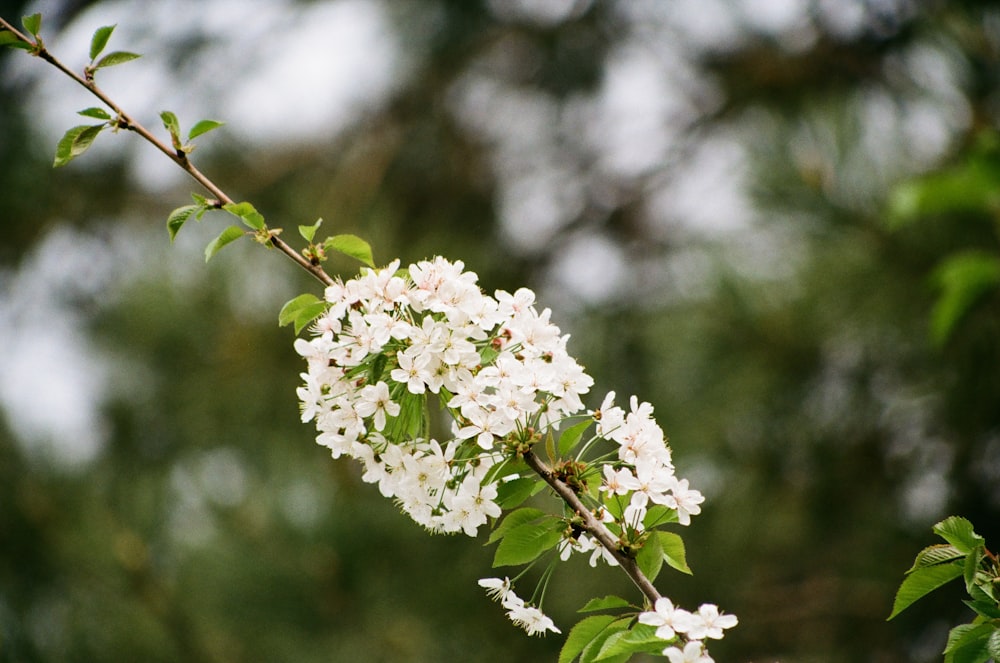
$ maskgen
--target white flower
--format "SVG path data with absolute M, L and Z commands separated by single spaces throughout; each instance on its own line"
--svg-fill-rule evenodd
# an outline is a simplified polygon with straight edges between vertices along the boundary
M 491 599 L 504 602 L 508 594 L 512 594 L 512 586 L 509 578 L 505 577 L 504 579 L 494 578 L 485 578 L 478 581 L 479 585 L 487 590 L 487 594 Z
M 661 503 L 676 510 L 678 517 L 678 522 L 682 525 L 689 525 L 691 520 L 689 516 L 701 513 L 700 503 L 704 502 L 704 497 L 699 491 L 688 488 L 688 479 L 675 480 L 671 490 L 671 494 Z
M 667 657 L 671 663 L 714 663 L 714 660 L 704 651 L 703 644 L 699 641 L 695 640 L 687 643 L 682 650 L 674 646 L 669 647 L 663 650 L 663 655 Z
M 654 603 L 654 610 L 641 613 L 637 620 L 641 623 L 656 626 L 656 637 L 665 640 L 673 640 L 678 633 L 685 633 L 691 628 L 692 614 L 680 608 L 675 608 L 669 598 L 661 597 Z
M 397 355 L 398 368 L 394 369 L 390 372 L 391 379 L 407 385 L 407 390 L 413 394 L 420 394 L 425 393 L 426 387 L 425 381 L 431 374 L 426 369 L 429 363 L 429 356 L 425 354 L 418 354 L 414 356 L 401 351 Z
M 383 430 L 386 424 L 386 415 L 397 416 L 400 411 L 400 405 L 392 401 L 389 394 L 388 386 L 383 380 L 374 385 L 368 385 L 361 389 L 359 402 L 355 404 L 355 410 L 361 417 L 366 418 L 374 415 L 374 428 L 379 431 Z
M 723 639 L 723 630 L 737 626 L 738 620 L 735 615 L 727 614 L 720 614 L 716 605 L 712 604 L 703 604 L 691 618 L 691 627 L 687 633 L 688 637 L 698 640 L 706 638 Z
M 503 437 L 512 431 L 515 423 L 496 410 L 484 408 L 476 408 L 469 411 L 467 417 L 469 421 L 468 425 L 460 428 L 457 435 L 458 439 L 465 439 L 476 437 L 477 444 L 487 451 L 493 448 L 495 437 Z

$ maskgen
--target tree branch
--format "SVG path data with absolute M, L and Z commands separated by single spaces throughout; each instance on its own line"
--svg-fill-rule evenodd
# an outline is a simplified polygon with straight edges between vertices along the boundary
M 611 532 L 583 503 L 571 487 L 554 475 L 549 467 L 532 452 L 528 451 L 523 457 L 527 465 L 541 477 L 570 507 L 583 521 L 583 528 L 597 539 L 600 544 L 611 553 L 625 572 L 649 601 L 652 605 L 661 595 L 652 583 L 639 568 L 635 559 L 622 553 L 617 539 Z
M 0 16 L 0 27 L 14 34 L 17 39 L 32 46 L 31 53 L 47 62 L 86 89 L 108 107 L 116 116 L 114 121 L 118 128 L 126 129 L 137 134 L 169 158 L 205 189 L 219 202 L 219 206 L 235 202 L 229 195 L 193 165 L 185 152 L 173 149 L 158 138 L 126 112 L 97 85 L 91 76 L 83 76 L 74 71 L 49 52 L 41 42 L 36 43 L 20 32 Z M 269 239 L 270 245 L 277 249 L 322 283 L 328 286 L 334 282 L 321 266 L 313 264 L 274 233 Z

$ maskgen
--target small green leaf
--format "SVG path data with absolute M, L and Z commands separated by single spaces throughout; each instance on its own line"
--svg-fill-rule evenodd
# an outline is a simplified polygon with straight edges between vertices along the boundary
M 279 326 L 285 326 L 293 322 L 296 335 L 305 327 L 327 310 L 327 303 L 308 293 L 294 298 L 285 304 L 279 313 Z
M 966 553 L 959 551 L 955 546 L 948 544 L 935 544 L 924 549 L 917 555 L 913 564 L 907 572 L 907 574 L 919 568 L 927 567 L 949 562 L 965 557 Z
M 224 125 L 224 122 L 212 120 L 200 120 L 191 129 L 188 135 L 188 140 L 192 140 L 206 133 Z
M 23 50 L 32 50 L 32 45 L 20 39 L 12 32 L 4 30 L 0 30 L 0 47 L 9 46 L 22 49 Z
M 583 619 L 571 629 L 559 654 L 558 663 L 570 663 L 597 637 L 617 618 L 612 615 L 594 615 Z
M 934 533 L 943 538 L 964 554 L 971 552 L 977 547 L 985 544 L 985 538 L 975 533 L 972 523 L 966 519 L 958 516 L 951 516 L 933 526 Z
M 991 658 L 988 648 L 989 641 L 996 627 L 988 622 L 979 624 L 966 624 L 955 627 L 949 632 L 948 640 L 944 651 L 946 663 L 985 663 Z
M 42 15 L 40 13 L 36 13 L 22 18 L 22 25 L 29 33 L 37 39 L 41 28 Z
M 104 49 L 106 46 L 110 37 L 116 26 L 112 25 L 100 27 L 96 30 L 92 37 L 89 55 L 92 63 Z
M 551 519 L 538 524 L 530 523 L 517 526 L 509 530 L 500 541 L 494 557 L 493 566 L 515 566 L 529 563 L 546 551 L 556 546 L 563 537 L 563 524 L 558 520 Z
M 524 477 L 501 482 L 497 483 L 498 494 L 495 502 L 504 510 L 515 508 L 545 487 L 545 483 L 539 479 L 528 477 Z
M 682 538 L 676 533 L 664 531 L 657 531 L 656 534 L 659 540 L 663 552 L 663 556 L 668 565 L 677 570 L 689 575 L 693 574 L 686 561 L 686 551 Z
M 229 226 L 222 231 L 215 239 L 206 246 L 205 254 L 206 263 L 219 251 L 227 245 L 244 236 L 244 230 L 237 226 Z
M 604 643 L 594 661 L 609 661 L 623 655 L 630 655 L 636 653 L 660 653 L 664 648 L 664 641 L 655 635 L 656 627 L 651 625 L 641 624 L 636 624 L 633 628 L 613 633 Z
M 968 600 L 963 601 L 967 606 L 979 615 L 987 619 L 1000 620 L 1000 605 L 997 605 L 997 602 L 991 599 L 974 601 Z
M 637 565 L 646 577 L 653 583 L 661 570 L 664 559 L 663 551 L 659 537 L 654 534 L 648 537 L 644 544 L 635 557 Z
M 580 663 L 591 663 L 597 661 L 601 653 L 606 642 L 620 632 L 624 631 L 628 628 L 629 618 L 619 618 L 610 624 L 589 643 L 584 648 L 580 655 Z M 604 659 L 605 663 L 619 663 L 628 659 L 628 654 L 620 657 L 615 657 Z
M 601 598 L 595 598 L 588 601 L 578 612 L 591 612 L 601 610 L 623 608 L 629 607 L 630 603 L 624 599 L 614 595 L 608 595 Z
M 902 611 L 927 594 L 954 579 L 962 576 L 964 567 L 959 563 L 951 563 L 917 569 L 906 576 L 897 592 L 892 611 L 888 619 L 892 619 Z
M 567 456 L 572 449 L 578 442 L 581 438 L 583 433 L 595 422 L 589 418 L 586 420 L 578 423 L 564 430 L 560 436 L 559 441 L 559 454 L 561 458 Z
M 245 225 L 255 230 L 261 230 L 265 228 L 265 221 L 263 216 L 248 202 L 232 203 L 224 205 L 223 209 L 228 212 L 241 219 Z
M 322 217 L 313 224 L 308 226 L 301 225 L 297 227 L 300 234 L 307 242 L 312 243 L 316 232 L 322 223 Z
M 176 148 L 180 145 L 180 128 L 177 116 L 172 111 L 161 111 L 160 116 L 165 129 L 169 132 L 172 139 L 173 146 Z
M 298 296 L 285 303 L 279 313 L 279 326 L 285 326 L 294 321 L 299 312 L 304 308 L 308 307 L 321 302 L 315 295 L 307 293 Z
M 354 258 L 366 265 L 373 268 L 375 267 L 372 251 L 370 246 L 366 241 L 355 235 L 351 234 L 342 234 L 328 238 L 324 243 L 324 247 L 328 250 L 333 250 Z
M 167 221 L 167 228 L 172 243 L 180 229 L 187 220 L 202 208 L 198 205 L 188 205 L 173 210 L 169 215 Z
M 1000 627 L 994 627 L 993 631 L 990 635 L 987 642 L 987 653 L 996 661 L 1000 661 Z
M 82 116 L 89 117 L 101 120 L 111 120 L 112 116 L 108 112 L 101 108 L 95 107 L 91 107 L 77 112 Z
M 122 51 L 115 51 L 106 55 L 97 62 L 92 68 L 95 71 L 100 69 L 117 65 L 131 61 L 140 58 L 140 54 Z
M 508 531 L 516 527 L 536 520 L 546 515 L 541 509 L 525 507 L 511 512 L 504 519 L 495 529 L 492 533 L 486 545 L 490 544 L 501 538 Z
M 62 167 L 85 152 L 91 145 L 97 136 L 107 125 L 103 124 L 97 125 L 83 125 L 74 127 L 67 131 L 57 145 L 56 154 L 53 164 L 54 167 Z

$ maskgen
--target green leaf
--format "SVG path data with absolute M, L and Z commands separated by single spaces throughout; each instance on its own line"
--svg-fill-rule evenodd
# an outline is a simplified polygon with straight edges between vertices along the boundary
M 601 598 L 595 598 L 588 601 L 578 612 L 591 612 L 600 610 L 630 607 L 630 603 L 626 600 L 620 597 L 613 595 L 608 595 Z
M 558 663 L 570 663 L 597 637 L 612 623 L 617 619 L 612 615 L 595 615 L 583 619 L 572 627 L 559 654 Z
M 974 591 L 976 587 L 976 577 L 979 570 L 980 563 L 985 555 L 985 546 L 979 545 L 974 548 L 966 557 L 964 563 L 963 574 L 966 586 L 967 592 L 975 598 Z
M 0 47 L 9 46 L 22 49 L 23 50 L 32 50 L 32 45 L 20 39 L 12 32 L 4 30 L 0 30 Z
M 188 136 L 188 140 L 192 140 L 208 132 L 223 126 L 225 123 L 220 121 L 212 120 L 200 120 L 190 129 Z
M 263 216 L 248 202 L 243 202 L 239 203 L 230 203 L 223 206 L 224 210 L 241 219 L 245 225 L 255 230 L 261 230 L 265 228 L 265 221 Z
M 988 648 L 989 641 L 996 628 L 993 624 L 986 623 L 979 624 L 967 624 L 954 627 L 949 633 L 947 644 L 944 651 L 946 663 L 985 663 L 991 658 Z
M 91 107 L 77 112 L 82 116 L 89 117 L 101 120 L 111 120 L 112 116 L 108 112 L 101 108 L 95 107 Z
M 962 602 L 979 615 L 987 619 L 1000 620 L 1000 608 L 995 600 L 990 599 L 984 600 L 966 600 Z
M 578 423 L 570 427 L 563 431 L 559 438 L 559 454 L 561 458 L 567 456 L 572 449 L 578 442 L 581 438 L 582 434 L 595 422 L 589 418 L 586 420 Z
M 206 246 L 205 254 L 206 263 L 219 251 L 227 245 L 243 237 L 245 233 L 239 226 L 229 226 L 222 231 L 215 239 Z
M 907 572 L 908 573 L 920 568 L 936 565 L 953 561 L 960 558 L 965 557 L 966 553 L 961 552 L 954 546 L 950 544 L 935 544 L 924 549 L 918 553 L 912 566 Z
M 584 648 L 580 655 L 580 663 L 591 663 L 597 660 L 601 653 L 606 642 L 617 633 L 624 631 L 628 628 L 629 618 L 619 618 L 610 624 L 589 643 Z M 604 659 L 605 663 L 619 663 L 628 660 L 629 656 L 625 655 L 623 656 Z
M 180 125 L 177 117 L 172 111 L 161 111 L 160 116 L 165 129 L 166 129 L 170 135 L 172 144 L 175 149 L 179 149 L 180 145 Z
M 677 570 L 689 575 L 693 574 L 686 561 L 686 553 L 685 546 L 681 537 L 676 533 L 664 531 L 657 531 L 656 535 L 658 538 L 663 552 L 663 556 L 668 565 Z
M 42 15 L 40 13 L 36 13 L 22 18 L 22 25 L 29 33 L 37 39 L 41 28 Z
M 497 486 L 498 494 L 495 502 L 504 510 L 512 509 L 518 506 L 527 499 L 541 490 L 546 484 L 540 479 L 528 477 L 520 478 L 498 482 Z
M 316 232 L 322 223 L 322 218 L 320 218 L 313 224 L 308 226 L 302 225 L 298 226 L 298 230 L 300 234 L 307 242 L 312 243 Z
M 106 46 L 110 37 L 116 26 L 112 25 L 98 28 L 93 34 L 91 42 L 89 56 L 92 63 L 104 49 Z
M 534 521 L 548 514 L 537 508 L 526 507 L 510 512 L 504 519 L 494 530 L 486 544 L 487 546 L 499 539 L 508 531 L 516 527 Z
M 115 51 L 106 55 L 97 62 L 92 68 L 95 71 L 100 69 L 117 65 L 131 61 L 140 58 L 140 54 L 122 51 Z
M 1000 258 L 994 254 L 980 251 L 969 251 L 947 257 L 936 269 L 930 278 L 941 292 L 931 313 L 931 335 L 934 342 L 940 346 L 949 339 L 957 326 L 985 297 L 1000 288 Z
M 169 215 L 167 221 L 167 228 L 172 243 L 180 229 L 187 220 L 202 208 L 198 205 L 187 205 L 173 210 Z
M 351 234 L 342 234 L 328 238 L 324 243 L 324 247 L 328 250 L 333 250 L 341 253 L 353 258 L 370 267 L 375 267 L 372 251 L 370 246 L 366 241 L 355 235 Z
M 307 293 L 296 297 L 285 303 L 279 313 L 279 326 L 285 326 L 291 323 L 295 323 L 296 335 L 306 325 L 325 311 L 326 303 L 315 296 Z
M 614 633 L 607 638 L 594 661 L 609 661 L 623 655 L 630 655 L 636 653 L 660 653 L 664 648 L 664 641 L 655 635 L 656 627 L 644 624 L 636 624 L 633 628 Z
M 966 519 L 958 516 L 951 516 L 933 526 L 934 533 L 943 538 L 961 552 L 966 554 L 973 551 L 977 547 L 985 544 L 985 539 L 974 531 L 972 523 Z
M 499 543 L 493 561 L 493 566 L 515 566 L 529 563 L 548 550 L 556 546 L 563 537 L 563 523 L 554 519 L 550 519 L 537 524 L 531 523 L 516 526 L 505 533 Z
M 107 125 L 103 124 L 97 125 L 83 125 L 74 127 L 67 131 L 57 145 L 56 154 L 53 164 L 54 167 L 62 167 L 85 152 L 91 145 L 98 135 Z
M 993 631 L 990 635 L 987 641 L 987 647 L 986 645 L 987 653 L 996 661 L 1000 661 L 1000 627 L 994 627 Z
M 888 619 L 892 619 L 913 603 L 935 589 L 958 577 L 962 576 L 963 568 L 960 563 L 951 563 L 917 569 L 909 573 L 903 581 L 896 595 L 892 611 Z
M 663 550 L 661 546 L 659 537 L 654 534 L 648 537 L 645 542 L 636 555 L 636 562 L 643 574 L 653 583 L 661 570 L 664 559 Z

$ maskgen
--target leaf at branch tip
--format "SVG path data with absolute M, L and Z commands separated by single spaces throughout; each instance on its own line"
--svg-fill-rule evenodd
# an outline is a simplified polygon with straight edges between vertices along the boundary
M 244 232 L 239 226 L 230 226 L 225 229 L 211 242 L 207 246 L 205 250 L 205 258 L 207 262 L 219 251 L 227 245 L 244 236 Z
M 920 568 L 908 574 L 903 581 L 896 595 L 892 611 L 888 619 L 890 620 L 925 595 L 950 581 L 963 575 L 963 565 L 959 563 L 949 563 L 928 567 Z
M 300 225 L 298 228 L 300 235 L 308 242 L 312 243 L 316 232 L 322 223 L 322 218 L 319 218 L 315 223 L 309 226 Z
M 77 112 L 79 115 L 101 120 L 106 120 L 110 121 L 112 117 L 108 112 L 101 108 L 97 107 L 91 107 Z
M 224 122 L 213 120 L 200 120 L 191 129 L 188 135 L 188 141 L 192 140 L 206 133 L 224 125 Z
M 100 59 L 93 67 L 94 71 L 104 68 L 117 65 L 137 59 L 142 56 L 136 53 L 121 51 L 114 51 Z
M 589 612 L 608 609 L 616 609 L 629 607 L 629 602 L 623 598 L 613 595 L 608 595 L 602 598 L 594 598 L 587 602 L 578 612 Z
M 934 533 L 943 538 L 963 553 L 969 553 L 977 547 L 985 543 L 985 539 L 974 531 L 972 523 L 967 519 L 957 516 L 951 516 L 933 526 Z
M 9 46 L 22 49 L 23 50 L 31 50 L 32 46 L 28 43 L 19 39 L 14 33 L 4 30 L 0 31 L 0 47 Z
M 245 225 L 255 230 L 262 230 L 266 227 L 264 218 L 254 207 L 250 202 L 242 202 L 240 203 L 230 203 L 223 206 L 224 210 L 241 219 Z
M 67 131 L 57 145 L 56 155 L 52 167 L 62 167 L 86 151 L 100 132 L 108 125 L 99 123 L 98 125 L 82 125 L 74 127 Z
M 42 15 L 40 13 L 36 13 L 22 18 L 22 25 L 29 33 L 37 39 L 41 28 Z
M 167 222 L 167 228 L 172 243 L 177 234 L 185 222 L 203 208 L 199 205 L 188 205 L 173 210 L 168 217 Z
M 100 27 L 96 30 L 92 37 L 89 55 L 92 63 L 104 49 L 106 46 L 110 37 L 116 26 L 112 25 Z
M 366 241 L 355 235 L 351 234 L 342 234 L 328 238 L 324 243 L 324 247 L 328 250 L 333 250 L 354 258 L 366 265 L 373 268 L 375 267 L 372 251 L 370 246 Z

